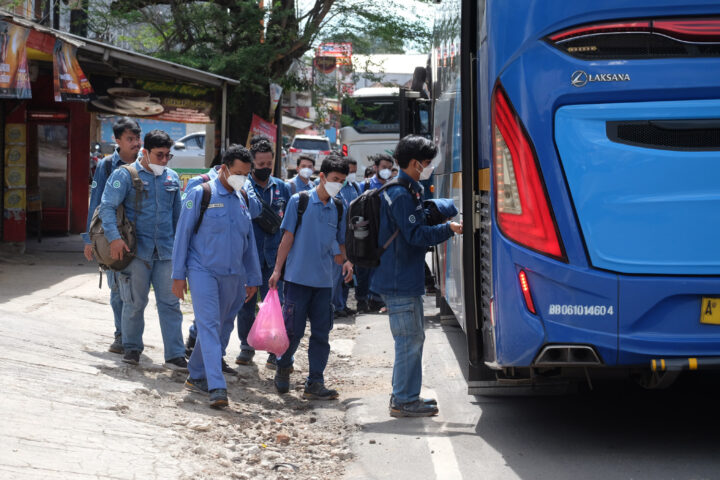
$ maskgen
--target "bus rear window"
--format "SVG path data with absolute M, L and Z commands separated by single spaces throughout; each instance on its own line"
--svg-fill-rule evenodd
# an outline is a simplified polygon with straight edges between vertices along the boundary
M 325 151 L 330 150 L 330 146 L 328 141 L 324 140 L 308 139 L 304 139 L 296 138 L 292 145 L 295 148 L 303 150 L 312 150 Z
M 350 98 L 343 104 L 343 126 L 353 126 L 359 133 L 399 133 L 398 100 L 373 99 L 366 99 Z

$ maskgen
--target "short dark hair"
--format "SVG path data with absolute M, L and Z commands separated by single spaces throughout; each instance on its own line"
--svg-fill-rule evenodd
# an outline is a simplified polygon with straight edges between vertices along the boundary
M 161 130 L 156 129 L 148 132 L 144 137 L 143 146 L 146 150 L 150 151 L 155 148 L 171 148 L 174 144 L 173 140 L 166 132 Z
M 315 158 L 308 155 L 302 155 L 298 157 L 296 161 L 296 166 L 299 166 L 301 161 L 303 160 L 307 160 L 313 163 L 312 164 L 314 167 L 315 165 Z
M 126 130 L 129 130 L 130 132 L 139 136 L 141 133 L 141 129 L 138 123 L 134 120 L 126 116 L 124 116 L 115 121 L 112 127 L 113 133 L 115 139 L 119 139 Z
M 434 159 L 438 151 L 437 146 L 430 140 L 424 137 L 413 135 L 408 135 L 400 140 L 395 150 L 394 155 L 401 169 L 407 168 L 411 160 L 415 159 L 421 162 L 428 160 Z
M 259 142 L 265 141 L 271 144 L 272 146 L 272 140 L 268 135 L 261 133 L 256 133 L 258 134 L 254 134 L 250 141 L 250 145 L 251 147 L 255 144 Z
M 227 166 L 228 168 L 233 166 L 235 160 L 239 160 L 244 163 L 252 163 L 252 155 L 248 149 L 241 145 L 234 144 L 229 147 L 222 155 L 222 164 Z
M 350 165 L 357 165 L 357 161 L 353 158 L 348 156 L 349 157 L 344 157 L 346 162 Z
M 253 158 L 254 158 L 257 153 L 273 153 L 273 149 L 271 143 L 268 141 L 262 139 L 253 143 L 251 140 L 251 145 L 249 150 Z
M 398 168 L 397 167 L 393 167 L 391 170 L 391 171 L 398 172 Z
M 379 166 L 380 162 L 383 161 L 387 161 L 393 164 L 395 163 L 393 157 L 388 154 L 382 153 L 380 154 L 376 154 L 369 157 L 369 160 L 373 162 L 376 167 Z
M 349 167 L 347 161 L 341 157 L 335 154 L 329 155 L 323 160 L 320 171 L 325 175 L 335 172 L 340 173 L 346 175 L 349 173 Z
M 364 178 L 369 178 L 373 176 L 374 175 L 374 171 L 370 168 L 366 168 L 364 172 Z

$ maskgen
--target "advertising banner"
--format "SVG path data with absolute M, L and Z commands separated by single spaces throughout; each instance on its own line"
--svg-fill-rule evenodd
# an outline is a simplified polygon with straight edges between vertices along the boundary
M 277 125 L 271 123 L 254 114 L 253 115 L 251 125 L 247 141 L 246 147 L 249 148 L 250 144 L 250 139 L 256 134 L 264 134 L 271 138 L 273 145 L 276 143 L 277 137 Z
M 76 57 L 76 47 L 57 38 L 53 52 L 53 60 L 54 98 L 56 102 L 67 101 L 81 101 L 86 102 L 90 100 L 94 93 L 91 85 L 81 68 Z
M 31 99 L 31 90 L 26 53 L 26 41 L 29 34 L 29 30 L 21 26 L 6 22 L 0 20 L 0 98 L 15 99 Z
M 280 85 L 274 83 L 270 83 L 270 110 L 268 118 L 274 119 L 275 113 L 281 97 L 283 89 Z
M 93 111 L 138 117 L 147 117 L 155 120 L 172 122 L 206 124 L 214 123 L 215 113 L 215 89 L 196 85 L 169 83 L 159 81 L 135 79 L 129 79 L 124 82 L 126 86 L 119 87 L 114 83 L 114 79 L 107 77 L 93 76 L 93 83 L 99 96 L 92 101 L 89 109 Z
M 322 56 L 337 57 L 348 58 L 352 56 L 352 43 L 348 42 L 344 42 L 340 43 L 322 43 L 317 49 L 317 56 Z

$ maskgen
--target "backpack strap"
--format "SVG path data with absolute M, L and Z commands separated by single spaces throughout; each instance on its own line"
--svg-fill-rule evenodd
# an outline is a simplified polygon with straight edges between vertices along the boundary
M 339 230 L 341 219 L 342 221 L 343 207 L 343 202 L 339 199 L 335 197 L 331 197 L 336 207 L 337 213 L 337 222 L 338 228 Z
M 131 176 L 133 187 L 135 190 L 135 202 L 136 222 L 140 212 L 141 197 L 144 190 L 144 186 L 142 180 L 141 180 L 137 171 L 134 166 L 126 164 L 120 167 L 126 169 Z
M 402 186 L 406 188 L 415 201 L 419 203 L 419 201 L 416 195 L 410 184 L 407 180 L 396 177 L 396 178 L 386 183 L 378 189 L 378 194 L 387 189 L 394 186 Z M 400 228 L 398 227 L 393 234 L 389 237 L 387 241 L 383 244 L 381 252 L 385 251 L 400 233 Z
M 106 178 L 110 178 L 109 177 L 112 172 L 112 157 L 106 157 L 104 166 Z
M 203 196 L 202 197 L 199 217 L 194 229 L 194 234 L 197 234 L 204 217 L 204 215 L 209 205 L 212 193 L 210 184 L 206 183 L 202 183 Z
M 297 215 L 298 217 L 294 234 L 302 223 L 302 219 L 309 202 L 309 195 L 308 191 L 303 191 L 299 193 L 299 198 Z
M 202 178 L 203 182 L 204 183 L 209 182 L 211 180 L 208 174 L 201 174 L 200 177 Z
M 370 189 L 370 179 L 366 179 L 364 183 L 364 191 L 369 191 Z
M 356 182 L 351 182 L 351 183 L 355 190 L 358 195 L 361 193 L 359 187 Z
M 291 195 L 294 195 L 296 192 L 297 194 L 297 187 L 295 182 L 294 180 L 289 182 L 290 183 Z

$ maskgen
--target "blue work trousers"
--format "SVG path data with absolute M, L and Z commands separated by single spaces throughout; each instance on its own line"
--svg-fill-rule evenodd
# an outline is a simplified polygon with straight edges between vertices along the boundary
M 334 281 L 332 291 L 332 303 L 334 311 L 343 311 L 346 307 L 346 302 L 349 289 L 345 284 L 342 273 L 342 265 L 333 264 Z
M 247 337 L 253 324 L 256 315 L 257 295 L 256 295 L 242 306 L 237 316 L 237 333 L 241 343 L 241 350 L 254 351 L 254 348 L 249 345 L 247 341 Z M 264 299 L 268 291 L 268 281 L 274 270 L 274 266 L 268 266 L 265 262 L 261 262 L 262 285 L 257 289 L 261 299 Z M 280 303 L 283 304 L 283 282 L 279 281 L 277 286 Z
M 118 285 L 115 278 L 116 272 L 112 270 L 107 270 L 106 273 L 107 285 L 110 290 L 110 304 L 113 310 L 115 331 L 114 334 L 116 336 L 121 335 L 122 314 L 123 304 Z
M 123 346 L 126 351 L 143 351 L 144 347 L 142 338 L 144 330 L 144 311 L 147 304 L 150 286 L 154 289 L 164 347 L 164 358 L 167 360 L 185 356 L 182 333 L 182 315 L 179 304 L 179 299 L 172 293 L 171 260 L 164 260 L 154 259 L 147 262 L 136 258 L 128 266 L 124 271 L 117 272 L 115 278 L 118 284 L 123 305 L 121 326 Z
M 395 296 L 383 295 L 382 297 L 388 309 L 390 326 L 395 345 L 395 359 L 393 367 L 392 381 L 393 395 L 398 403 L 412 402 L 418 399 L 420 394 L 422 381 L 422 356 L 425 337 L 423 307 L 422 296 Z
M 241 277 L 236 275 L 222 276 L 217 276 L 205 271 L 197 270 L 188 270 L 188 277 L 192 296 L 197 332 L 197 340 L 188 364 L 190 378 L 199 379 L 206 378 L 209 390 L 227 387 L 222 371 L 222 359 L 224 354 L 225 344 L 229 338 L 233 329 L 235 316 L 245 300 L 245 287 Z
M 283 316 L 290 343 L 288 350 L 277 361 L 278 368 L 287 368 L 293 365 L 293 357 L 304 335 L 307 321 L 310 320 L 311 333 L 308 350 L 309 370 L 308 383 L 324 382 L 323 372 L 327 364 L 330 351 L 329 334 L 333 326 L 333 315 L 331 303 L 331 287 L 321 288 L 307 286 L 285 281 L 285 300 L 283 306 Z

